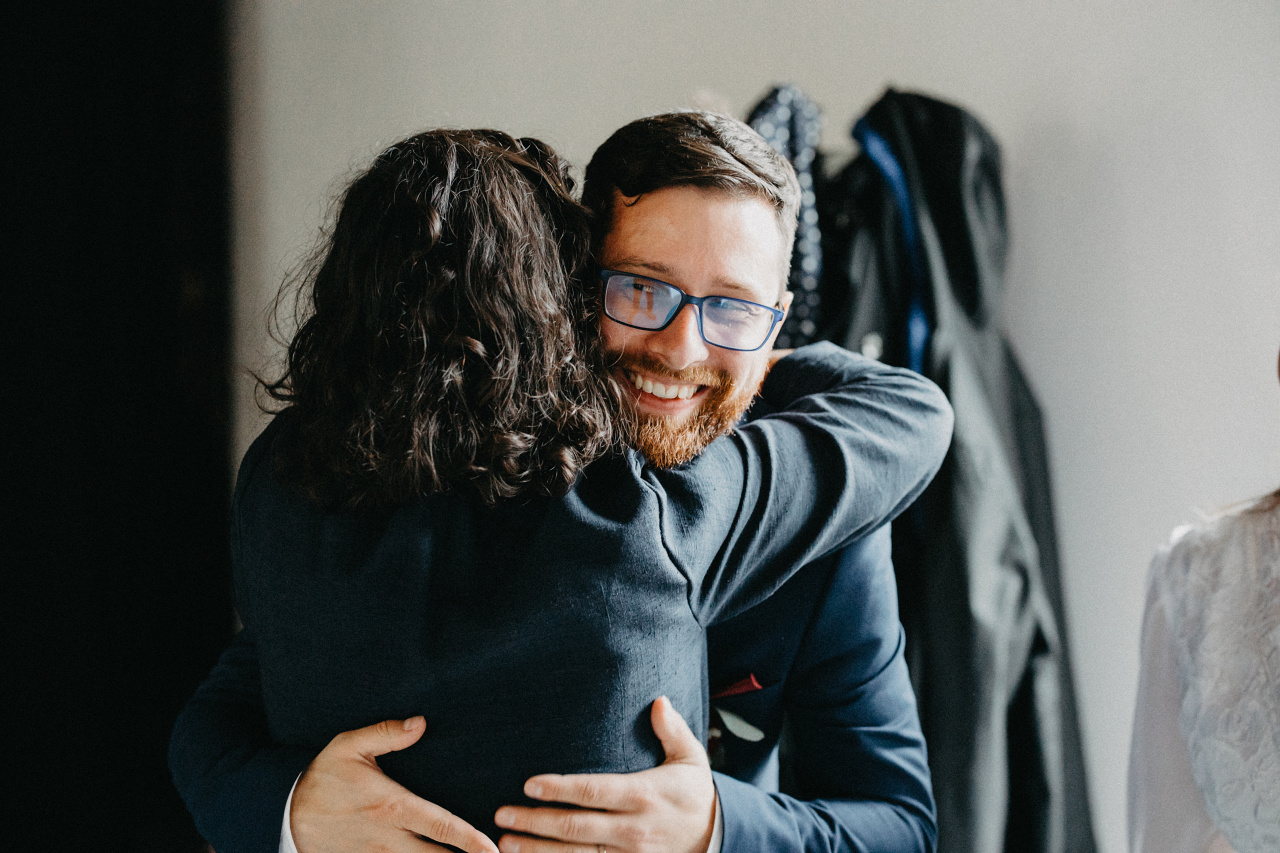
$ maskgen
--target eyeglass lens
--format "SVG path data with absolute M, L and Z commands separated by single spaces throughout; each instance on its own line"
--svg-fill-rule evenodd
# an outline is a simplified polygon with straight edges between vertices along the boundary
M 605 291 L 605 312 L 611 319 L 641 329 L 660 329 L 669 322 L 681 305 L 684 295 L 678 288 L 664 282 L 625 275 L 608 275 Z M 762 306 L 733 297 L 705 297 L 700 306 L 700 331 L 705 340 L 713 345 L 735 349 L 754 349 L 763 344 L 774 324 L 774 314 Z

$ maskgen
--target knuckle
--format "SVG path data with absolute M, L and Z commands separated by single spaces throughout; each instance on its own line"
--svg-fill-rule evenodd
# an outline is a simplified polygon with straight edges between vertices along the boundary
M 405 812 L 405 804 L 400 798 L 379 801 L 372 808 L 372 816 L 379 822 L 398 827 L 404 826 Z
M 304 847 L 310 845 L 312 837 L 319 837 L 319 834 L 313 831 L 313 828 L 308 816 L 298 814 L 296 809 L 291 816 L 290 821 L 290 830 L 296 842 Z
M 658 840 L 658 832 L 652 827 L 643 823 L 632 823 L 625 828 L 624 835 L 630 848 L 635 849 L 657 849 L 655 845 Z
M 646 784 L 638 786 L 631 791 L 631 797 L 636 811 L 647 811 L 655 808 L 658 804 L 659 798 L 657 793 L 652 786 Z
M 583 813 L 568 813 L 562 820 L 562 829 L 566 838 L 573 839 L 578 839 L 584 836 L 588 825 L 585 817 Z
M 604 780 L 595 778 L 588 778 L 585 783 L 583 791 L 583 798 L 589 806 L 600 806 L 608 801 L 610 792 L 607 784 Z
M 583 803 L 589 806 L 597 804 L 601 796 L 600 784 L 593 778 L 585 778 L 581 780 L 579 794 Z
M 433 815 L 424 821 L 423 827 L 428 838 L 446 843 L 454 840 L 453 828 L 447 815 Z

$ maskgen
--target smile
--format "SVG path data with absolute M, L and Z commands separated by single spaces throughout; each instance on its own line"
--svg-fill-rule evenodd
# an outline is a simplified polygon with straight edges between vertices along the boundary
M 689 399 L 705 386 L 697 385 L 665 384 L 642 376 L 638 373 L 629 370 L 625 372 L 628 379 L 637 389 L 661 399 Z

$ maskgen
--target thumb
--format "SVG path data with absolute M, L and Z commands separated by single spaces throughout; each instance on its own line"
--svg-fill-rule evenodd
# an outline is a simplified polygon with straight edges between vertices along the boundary
M 389 720 L 338 735 L 334 740 L 334 745 L 356 753 L 368 759 L 391 752 L 405 749 L 418 741 L 425 731 L 425 719 L 421 716 L 415 716 L 404 720 Z
M 674 708 L 669 699 L 663 695 L 653 703 L 651 713 L 652 726 L 664 749 L 666 756 L 664 764 L 681 763 L 694 763 L 707 764 L 708 760 L 705 749 L 690 729 L 684 719 Z

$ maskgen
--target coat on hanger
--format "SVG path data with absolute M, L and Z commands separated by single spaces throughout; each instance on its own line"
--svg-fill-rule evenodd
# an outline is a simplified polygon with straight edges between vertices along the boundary
M 937 802 L 940 853 L 1087 853 L 1095 851 L 1066 635 L 1042 414 L 997 319 L 1004 284 L 1007 237 L 998 145 L 976 118 L 958 107 L 929 97 L 889 90 L 854 127 L 862 152 L 836 176 L 819 184 L 818 201 L 823 244 L 822 338 L 925 374 L 944 388 L 956 413 L 954 440 L 943 469 L 916 505 L 894 524 L 894 556 L 911 676 L 918 697 Z

